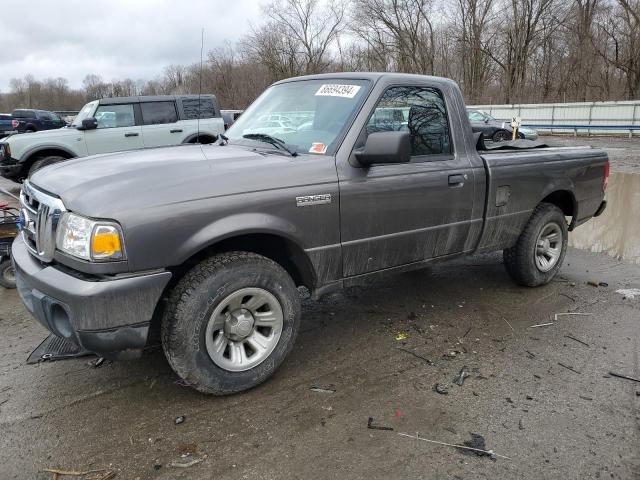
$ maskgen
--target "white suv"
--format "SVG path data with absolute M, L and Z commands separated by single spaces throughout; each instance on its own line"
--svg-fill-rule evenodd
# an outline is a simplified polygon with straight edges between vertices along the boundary
M 71 158 L 128 150 L 191 143 L 212 143 L 224 130 L 224 123 L 217 100 L 214 95 L 145 96 L 110 98 L 93 101 L 85 105 L 69 127 L 26 134 L 13 135 L 1 140 L 0 175 L 19 181 L 42 167 Z

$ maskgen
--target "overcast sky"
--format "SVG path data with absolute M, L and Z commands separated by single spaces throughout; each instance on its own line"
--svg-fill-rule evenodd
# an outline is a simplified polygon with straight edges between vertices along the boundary
M 107 80 L 126 78 L 139 79 L 151 79 L 161 74 L 163 67 L 173 63 L 187 64 L 199 61 L 201 28 L 205 28 L 205 52 L 221 45 L 226 41 L 235 42 L 249 29 L 249 24 L 260 24 L 260 0 L 29 0 L 3 3 L 0 13 L 0 31 L 2 36 L 0 52 L 0 92 L 8 91 L 11 78 L 32 74 L 35 78 L 60 77 L 68 78 L 70 87 L 79 88 L 85 75 L 95 73 Z

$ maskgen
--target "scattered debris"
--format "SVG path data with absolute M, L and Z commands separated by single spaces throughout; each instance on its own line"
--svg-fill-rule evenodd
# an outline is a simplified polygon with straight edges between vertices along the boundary
M 559 295 L 563 296 L 575 302 L 577 301 L 576 298 L 570 295 L 563 293 L 559 293 Z
M 570 315 L 577 316 L 586 316 L 593 315 L 590 313 L 570 312 L 566 313 L 557 313 L 554 315 L 554 319 L 557 323 L 558 319 L 558 317 L 563 316 L 572 316 Z
M 551 323 L 546 323 L 533 325 L 528 328 L 536 328 L 540 327 L 549 326 L 554 324 L 554 322 L 549 322 Z
M 93 368 L 98 368 L 102 366 L 105 360 L 103 357 L 100 357 L 88 362 L 88 365 L 92 367 Z
M 82 471 L 62 470 L 50 468 L 46 468 L 41 471 L 53 474 L 53 479 L 56 480 L 60 476 L 74 476 L 79 477 L 94 474 L 105 472 L 105 474 L 99 480 L 109 480 L 115 477 L 115 472 L 111 471 L 107 469 L 96 469 L 94 470 Z
M 640 289 L 618 289 L 620 290 L 616 290 L 616 293 L 623 295 L 624 299 L 634 299 L 636 295 L 637 296 L 640 296 Z
M 407 349 L 402 348 L 398 348 L 398 350 L 402 351 L 411 355 L 424 361 L 428 364 L 430 365 L 434 365 L 434 364 L 431 360 L 416 353 Z
M 189 387 L 188 383 L 182 379 L 179 379 L 174 382 L 175 385 L 186 387 Z
M 476 452 L 476 455 L 481 456 L 487 456 L 491 458 L 498 457 L 506 459 L 511 459 L 505 456 L 494 453 L 492 450 L 486 450 L 484 437 L 480 435 L 472 433 L 472 440 L 465 442 L 465 445 L 459 445 L 427 439 L 419 436 L 419 434 L 413 435 L 398 432 L 398 435 L 422 441 L 447 446 L 459 449 L 461 452 L 466 450 Z M 478 447 L 474 446 L 478 444 Z
M 610 285 L 606 282 L 598 282 L 598 286 L 601 287 L 607 287 Z
M 374 418 L 369 416 L 367 426 L 368 429 L 380 430 L 389 431 L 393 431 L 393 427 L 376 425 L 372 422 L 374 422 Z
M 589 344 L 577 338 L 572 336 L 573 335 L 565 335 L 565 338 L 568 338 L 573 340 L 579 343 L 588 347 L 590 346 Z
M 175 423 L 176 425 L 184 423 L 186 419 L 186 416 L 179 416 L 175 418 Z
M 168 467 L 181 468 L 188 468 L 200 463 L 206 458 L 206 455 L 202 455 L 204 456 L 198 458 L 194 458 L 188 461 L 184 462 L 173 462 L 169 463 Z
M 504 399 L 508 402 L 506 403 L 514 404 L 514 402 L 511 397 L 507 397 Z
M 582 373 L 576 370 L 572 367 L 564 364 L 560 362 L 558 362 L 558 365 L 575 373 L 580 374 Z
M 334 393 L 336 392 L 336 388 L 334 384 L 327 384 L 323 385 L 314 385 L 310 387 L 310 390 L 315 392 L 322 393 Z
M 609 375 L 616 377 L 640 383 L 640 379 L 635 378 L 609 371 Z
M 412 321 L 417 319 L 418 317 L 416 313 L 415 312 L 411 312 L 407 315 L 407 319 Z
M 594 398 L 582 395 L 579 395 L 580 398 L 588 401 L 592 401 L 593 399 Z
M 161 469 L 162 468 L 162 464 L 158 463 L 154 463 L 153 467 L 156 471 Z
M 479 396 L 479 395 L 476 391 L 472 391 L 472 394 L 475 396 Z
M 533 400 L 533 397 L 529 395 L 526 395 L 526 400 Z
M 395 417 L 403 417 L 404 415 L 401 409 L 397 408 L 395 411 Z
M 599 285 L 599 283 L 594 281 L 587 281 L 588 286 L 589 285 L 597 288 Z
M 533 359 L 537 356 L 533 353 L 527 350 L 524 351 L 528 354 L 528 356 Z
M 407 334 L 403 332 L 399 332 L 394 336 L 395 340 L 400 341 L 405 340 L 409 338 L 408 334 Z
M 456 377 L 453 379 L 453 383 L 454 383 L 459 386 L 463 385 L 465 379 L 470 376 L 467 366 L 463 366 Z
M 465 333 L 462 337 L 463 338 L 464 338 L 469 334 L 472 329 L 472 327 L 469 327 Z
M 519 422 L 518 426 L 519 430 L 523 430 L 525 429 L 521 418 L 519 421 Z
M 446 395 L 448 394 L 448 390 L 446 387 L 439 383 L 436 383 L 433 388 L 433 390 L 437 393 L 442 395 Z

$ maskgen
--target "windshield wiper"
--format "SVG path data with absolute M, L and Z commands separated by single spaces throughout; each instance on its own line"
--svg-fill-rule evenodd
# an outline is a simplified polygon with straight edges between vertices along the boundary
M 251 140 L 255 140 L 264 142 L 275 146 L 280 149 L 288 152 L 292 156 L 297 156 L 297 152 L 289 148 L 286 143 L 282 140 L 271 136 L 267 134 L 259 133 L 248 133 L 250 134 L 245 134 L 241 137 Z

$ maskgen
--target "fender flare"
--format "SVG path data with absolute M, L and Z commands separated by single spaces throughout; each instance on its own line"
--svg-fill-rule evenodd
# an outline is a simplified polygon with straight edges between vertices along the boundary
M 213 133 L 206 131 L 202 131 L 204 132 L 196 133 L 192 134 L 186 137 L 182 142 L 184 144 L 190 143 L 194 140 L 200 136 L 208 136 L 214 139 L 214 141 L 217 140 L 218 136 L 217 134 L 211 134 Z
M 32 156 L 37 154 L 42 151 L 49 150 L 58 150 L 67 154 L 71 158 L 77 157 L 78 155 L 66 147 L 55 144 L 39 144 L 28 149 L 23 152 L 22 158 L 19 163 L 26 163 Z
M 308 255 L 302 245 L 301 233 L 295 225 L 281 217 L 263 213 L 240 213 L 217 219 L 197 231 L 183 242 L 181 247 L 176 253 L 175 259 L 178 265 L 182 264 L 191 258 L 213 246 L 231 238 L 246 236 L 254 234 L 264 234 L 278 237 L 294 248 L 295 259 L 292 259 L 298 268 L 311 275 L 314 282 L 317 278 L 317 273 Z M 297 263 L 303 261 L 303 266 Z

